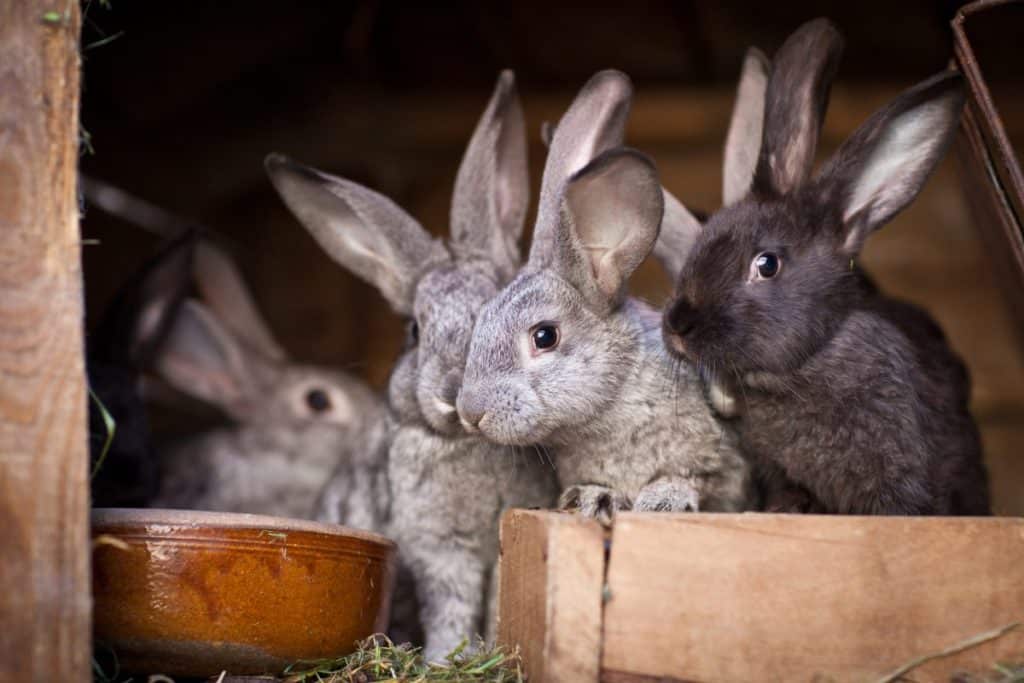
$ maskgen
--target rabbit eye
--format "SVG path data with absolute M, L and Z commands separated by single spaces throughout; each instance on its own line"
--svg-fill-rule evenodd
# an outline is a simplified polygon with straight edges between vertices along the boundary
M 781 268 L 781 260 L 779 256 L 772 252 L 762 252 L 756 256 L 752 264 L 758 279 L 770 279 L 775 277 L 779 272 Z
M 541 352 L 549 351 L 555 348 L 559 341 L 559 331 L 556 325 L 549 323 L 542 323 L 533 330 L 531 336 L 534 349 Z
M 323 389 L 315 388 L 307 392 L 305 399 L 308 406 L 314 413 L 323 413 L 331 409 L 331 402 L 329 396 Z
M 409 321 L 407 328 L 407 342 L 410 347 L 418 345 L 419 339 L 419 327 L 417 321 L 414 319 Z

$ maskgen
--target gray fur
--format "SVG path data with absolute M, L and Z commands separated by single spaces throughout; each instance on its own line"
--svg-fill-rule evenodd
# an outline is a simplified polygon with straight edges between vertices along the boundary
M 746 196 L 751 186 L 761 146 L 765 104 L 765 94 L 770 63 L 760 50 L 751 46 L 747 52 L 742 68 L 724 150 L 723 175 L 723 205 L 732 204 Z M 673 280 L 677 278 L 701 230 L 701 221 L 669 192 L 664 190 L 664 214 L 660 234 L 652 252 Z
M 669 359 L 660 338 L 658 314 L 646 304 L 624 296 L 623 285 L 655 243 L 662 214 L 662 194 L 653 165 L 640 154 L 622 148 L 605 151 L 581 170 L 559 167 L 545 169 L 545 181 L 563 187 L 555 216 L 538 214 L 537 230 L 543 241 L 535 244 L 526 269 L 480 312 L 457 405 L 463 423 L 499 443 L 514 445 L 540 444 L 554 457 L 563 491 L 561 504 L 602 519 L 639 502 L 645 510 L 693 510 L 736 510 L 747 504 L 747 466 L 736 450 L 731 433 L 711 414 L 694 371 Z M 560 342 L 549 351 L 533 348 L 530 336 L 539 324 L 557 324 Z M 553 151 L 566 130 L 561 123 L 554 131 Z M 574 174 L 559 183 L 558 168 Z
M 664 312 L 665 339 L 674 352 L 698 364 L 714 385 L 736 405 L 742 445 L 754 457 L 768 510 L 866 514 L 988 514 L 988 492 L 977 429 L 968 411 L 969 384 L 965 368 L 931 318 L 916 307 L 887 298 L 861 273 L 854 260 L 865 237 L 914 199 L 953 137 L 963 101 L 961 78 L 952 72 L 938 75 L 910 89 L 869 119 L 838 151 L 814 180 L 791 187 L 768 183 L 710 218 L 692 251 L 679 280 L 676 299 Z M 786 102 L 786 98 L 771 90 L 812 79 L 825 89 L 809 99 L 824 103 L 830 78 L 820 60 L 778 62 L 793 73 L 772 75 L 767 101 Z M 767 117 L 762 161 L 769 147 L 788 137 L 784 106 L 779 105 L 777 118 Z M 782 266 L 775 277 L 760 278 L 752 261 L 765 250 L 780 254 Z M 806 110 L 806 99 L 785 106 Z M 820 70 L 817 76 L 799 73 L 804 69 Z M 815 144 L 801 135 L 803 147 Z
M 765 107 L 765 95 L 768 77 L 771 66 L 764 54 L 752 46 L 746 53 L 742 68 L 735 102 L 725 143 L 723 170 L 723 205 L 729 205 L 745 197 L 750 188 L 760 151 Z
M 553 130 L 548 126 L 546 134 L 550 142 L 542 179 L 537 218 L 530 255 L 530 263 L 537 267 L 545 259 L 552 258 L 555 253 L 549 240 L 557 229 L 564 185 L 570 177 L 603 152 L 622 144 L 632 99 L 632 83 L 626 75 L 616 70 L 603 70 L 590 78 Z
M 398 208 L 371 191 L 273 156 L 268 159 L 268 172 L 290 207 L 337 261 L 378 286 L 397 312 L 408 314 L 419 335 L 410 334 L 409 345 L 397 362 L 389 383 L 389 399 L 397 421 L 389 456 L 389 478 L 392 496 L 390 533 L 398 540 L 403 560 L 416 579 L 428 659 L 437 659 L 482 629 L 496 597 L 490 588 L 496 563 L 499 514 L 507 507 L 551 506 L 555 498 L 552 470 L 537 459 L 462 432 L 454 407 L 476 314 L 497 292 L 518 261 L 517 243 L 526 209 L 525 138 L 513 78 L 508 72 L 501 75 L 490 103 L 464 157 L 452 204 L 452 242 L 448 247 L 432 239 L 409 215 L 374 209 L 375 203 Z M 343 198 L 352 195 L 364 202 L 363 214 L 389 220 L 387 224 L 352 222 L 344 218 L 354 212 Z M 401 295 L 374 274 L 379 271 L 401 273 Z M 417 246 L 413 265 L 407 262 L 398 243 Z

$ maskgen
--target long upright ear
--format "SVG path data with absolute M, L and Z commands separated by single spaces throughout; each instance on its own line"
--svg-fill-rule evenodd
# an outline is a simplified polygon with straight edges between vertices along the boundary
M 197 241 L 197 231 L 189 230 L 168 244 L 144 270 L 135 292 L 131 295 L 126 313 L 131 321 L 128 343 L 130 364 L 135 368 L 145 369 L 151 364 L 155 354 L 161 345 L 192 285 L 192 271 Z
M 604 313 L 614 309 L 623 299 L 628 279 L 650 252 L 658 236 L 663 210 L 663 196 L 655 166 L 645 155 L 627 148 L 617 148 L 604 152 L 571 178 L 565 186 L 560 214 L 560 227 L 555 236 L 555 257 L 552 264 L 556 271 L 577 288 L 595 310 Z
M 605 70 L 594 75 L 584 86 L 553 130 L 548 127 L 549 148 L 542 179 L 537 218 L 530 255 L 531 267 L 541 266 L 550 260 L 559 223 L 564 186 L 570 178 L 603 152 L 622 144 L 632 98 L 632 85 L 627 75 L 615 70 Z
M 871 116 L 842 146 L 829 161 L 817 179 L 820 201 L 841 207 L 840 217 L 845 231 L 843 250 L 851 254 L 858 253 L 868 234 L 887 222 L 914 199 L 944 155 L 954 136 L 964 102 L 962 78 L 958 72 L 948 71 L 936 75 L 904 92 L 891 103 Z
M 730 205 L 746 196 L 750 189 L 761 145 L 765 106 L 765 99 L 770 63 L 763 53 L 752 46 L 747 52 L 743 63 L 734 106 L 725 143 L 723 171 L 723 205 Z
M 182 306 L 155 363 L 158 374 L 182 392 L 207 402 L 227 408 L 237 405 L 247 395 L 250 372 L 243 349 L 204 306 L 195 300 L 187 300 Z
M 754 177 L 753 190 L 759 195 L 774 196 L 788 193 L 803 183 L 809 176 L 812 168 L 821 125 L 825 115 L 831 83 L 837 70 L 843 47 L 843 40 L 835 26 L 828 19 L 819 18 L 804 24 L 790 36 L 776 54 L 767 85 L 762 143 Z
M 189 230 L 162 247 L 159 253 L 134 274 L 119 290 L 88 338 L 88 352 L 91 359 L 141 371 L 148 367 L 167 333 L 182 302 L 187 296 L 191 287 L 194 252 L 197 236 L 195 231 Z
M 445 247 L 432 237 L 410 216 L 386 197 L 350 181 L 323 173 L 295 162 L 282 155 L 272 154 L 264 161 L 267 171 L 275 187 L 291 211 L 333 259 L 376 287 L 398 313 L 411 313 L 415 284 L 424 272 L 449 258 Z
M 461 163 L 456 179 L 451 209 L 452 249 L 458 257 L 483 257 L 494 263 L 505 278 L 510 279 L 519 267 L 520 255 L 518 242 L 521 236 L 529 202 L 529 181 L 525 124 L 512 70 L 505 70 L 500 75 L 489 103 L 474 132 Z
M 219 320 L 236 336 L 262 355 L 272 360 L 283 361 L 287 354 L 274 337 L 261 315 L 236 263 L 223 249 L 208 241 L 202 241 L 197 245 L 194 265 L 197 287 L 202 298 Z
M 673 281 L 677 279 L 703 227 L 700 221 L 682 203 L 666 190 L 663 190 L 664 210 L 660 232 L 653 248 L 653 253 Z

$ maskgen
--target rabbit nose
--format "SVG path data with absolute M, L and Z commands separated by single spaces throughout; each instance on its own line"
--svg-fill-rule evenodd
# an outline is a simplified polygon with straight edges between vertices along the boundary
M 470 399 L 464 393 L 460 393 L 457 400 L 457 406 L 460 422 L 465 430 L 470 433 L 477 433 L 478 427 L 486 412 L 483 407 Z
M 698 317 L 698 311 L 684 298 L 678 298 L 665 314 L 665 323 L 668 330 L 680 337 L 684 337 L 690 333 L 696 325 Z

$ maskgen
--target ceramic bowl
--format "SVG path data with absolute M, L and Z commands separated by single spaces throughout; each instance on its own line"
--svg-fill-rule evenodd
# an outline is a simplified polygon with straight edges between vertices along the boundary
M 277 673 L 294 661 L 338 656 L 352 651 L 356 642 L 386 629 L 395 567 L 395 545 L 386 538 L 340 526 L 254 515 L 170 510 L 95 509 L 92 514 L 93 556 L 94 631 L 96 639 L 113 650 L 124 672 L 210 677 L 226 670 L 233 674 Z

